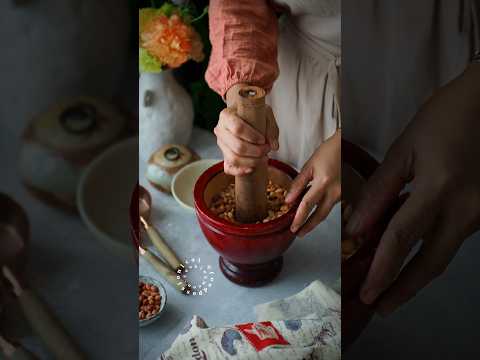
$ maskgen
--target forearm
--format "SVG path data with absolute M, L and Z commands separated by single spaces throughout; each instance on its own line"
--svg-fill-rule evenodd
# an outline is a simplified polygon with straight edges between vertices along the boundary
M 205 77 L 209 86 L 223 97 L 231 86 L 242 83 L 259 86 L 269 91 L 278 75 L 277 52 L 278 22 L 275 13 L 266 0 L 249 0 L 237 1 L 211 0 L 209 10 L 210 40 L 212 44 L 212 51 L 207 71 Z

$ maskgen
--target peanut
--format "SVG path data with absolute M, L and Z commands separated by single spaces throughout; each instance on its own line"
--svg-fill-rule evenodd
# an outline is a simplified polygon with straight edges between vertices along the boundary
M 287 192 L 287 190 L 276 184 L 271 181 L 269 181 L 267 185 L 267 201 L 268 213 L 267 217 L 256 223 L 266 223 L 280 217 L 285 214 L 290 210 L 290 206 L 284 202 Z M 216 215 L 223 219 L 233 223 L 238 223 L 235 219 L 235 188 L 233 183 L 229 185 L 222 191 L 213 198 L 209 209 Z
M 139 282 L 139 320 L 146 320 L 156 315 L 160 311 L 160 307 L 162 299 L 158 287 L 152 284 L 148 284 L 143 282 Z

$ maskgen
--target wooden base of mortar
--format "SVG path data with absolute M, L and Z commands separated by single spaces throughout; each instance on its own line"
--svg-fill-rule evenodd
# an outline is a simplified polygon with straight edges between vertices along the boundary
M 282 270 L 283 264 L 283 257 L 279 257 L 269 262 L 263 264 L 249 265 L 231 263 L 220 256 L 219 261 L 220 269 L 227 279 L 239 285 L 249 287 L 259 287 L 267 284 L 274 280 Z

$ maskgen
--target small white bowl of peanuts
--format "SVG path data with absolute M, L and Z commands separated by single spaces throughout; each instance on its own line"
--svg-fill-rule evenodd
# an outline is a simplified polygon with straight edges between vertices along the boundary
M 141 327 L 147 326 L 155 321 L 159 318 L 165 307 L 167 300 L 167 294 L 162 284 L 156 279 L 146 276 L 139 276 L 139 303 L 138 307 L 139 325 Z

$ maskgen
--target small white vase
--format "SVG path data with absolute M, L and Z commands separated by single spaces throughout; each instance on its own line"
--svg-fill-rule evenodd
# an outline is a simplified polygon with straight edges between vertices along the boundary
M 175 79 L 171 70 L 167 70 L 159 73 L 141 73 L 139 80 L 139 153 L 140 161 L 147 162 L 150 156 L 158 149 L 167 144 L 180 144 L 185 145 L 189 142 L 193 128 L 193 104 L 190 96 L 187 92 Z

